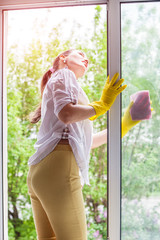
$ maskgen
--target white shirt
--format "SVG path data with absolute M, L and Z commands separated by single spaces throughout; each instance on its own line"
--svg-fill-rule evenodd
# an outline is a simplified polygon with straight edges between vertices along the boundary
M 41 125 L 38 133 L 37 140 L 34 146 L 36 152 L 29 158 L 28 165 L 34 165 L 38 163 L 52 151 L 59 142 L 61 138 L 68 138 L 71 147 L 77 163 L 79 167 L 79 174 L 81 178 L 81 183 L 83 186 L 85 182 L 89 186 L 90 185 L 88 173 L 89 167 L 90 152 L 92 143 L 93 133 L 93 123 L 88 119 L 76 122 L 69 124 L 65 124 L 60 120 L 58 118 L 58 114 L 65 105 L 71 102 L 75 104 L 79 104 L 88 105 L 89 101 L 87 96 L 77 81 L 74 73 L 70 70 L 66 68 L 58 70 L 54 73 L 52 75 L 45 87 L 42 98 L 41 113 Z M 69 132 L 64 136 L 63 131 L 68 128 Z

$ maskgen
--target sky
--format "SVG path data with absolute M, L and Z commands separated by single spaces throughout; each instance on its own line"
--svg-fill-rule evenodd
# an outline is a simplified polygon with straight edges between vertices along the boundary
M 21 10 L 16 10 L 8 11 L 8 30 L 7 45 L 9 49 L 13 44 L 18 44 L 19 51 L 21 51 L 31 43 L 33 39 L 40 38 L 43 42 L 47 41 L 48 34 L 53 28 L 58 26 L 58 24 L 62 23 L 63 33 L 62 39 L 67 39 L 76 23 L 77 27 L 76 35 L 82 39 L 93 33 L 94 30 L 93 25 L 93 21 L 95 13 L 95 5 L 91 6 L 68 7 L 50 8 L 43 9 Z M 103 22 L 106 17 L 106 5 L 101 5 L 102 9 L 101 19 Z

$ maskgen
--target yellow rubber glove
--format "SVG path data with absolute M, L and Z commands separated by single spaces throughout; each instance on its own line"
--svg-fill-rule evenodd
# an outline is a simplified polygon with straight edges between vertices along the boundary
M 125 85 L 121 87 L 119 86 L 123 83 L 124 79 L 120 79 L 117 83 L 115 83 L 119 75 L 117 72 L 113 77 L 109 83 L 109 75 L 103 89 L 101 97 L 99 101 L 96 101 L 89 104 L 87 104 L 91 106 L 95 109 L 96 115 L 95 115 L 90 118 L 89 119 L 93 121 L 94 120 L 99 116 L 102 115 L 108 111 L 114 102 L 116 98 L 127 86 L 128 85 Z
M 122 132 L 121 136 L 122 138 L 126 135 L 129 130 L 142 121 L 143 120 L 132 120 L 131 113 L 130 115 L 130 110 L 132 106 L 134 103 L 135 102 L 131 101 L 124 114 L 122 118 L 121 125 L 122 123 L 121 127 L 122 125 Z M 153 108 L 151 108 L 151 113 L 153 110 Z M 152 104 L 152 101 L 150 101 L 150 104 Z
M 122 118 L 122 123 L 121 121 L 122 125 L 121 124 L 122 128 L 122 132 L 121 136 L 122 138 L 126 135 L 129 130 L 141 121 L 142 120 L 136 121 L 135 120 L 133 121 L 130 114 L 130 110 L 132 106 L 134 103 L 133 101 L 131 102 L 130 103 L 124 114 L 124 116 Z

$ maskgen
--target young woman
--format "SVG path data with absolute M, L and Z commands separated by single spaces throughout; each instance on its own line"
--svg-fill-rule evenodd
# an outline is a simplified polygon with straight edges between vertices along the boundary
M 78 83 L 77 79 L 83 76 L 87 70 L 88 66 L 88 59 L 82 51 L 76 50 L 69 50 L 62 53 L 54 60 L 52 68 L 47 71 L 42 78 L 41 89 L 42 102 L 38 109 L 33 114 L 31 118 L 31 123 L 37 123 L 41 118 L 41 124 L 35 146 L 36 151 L 34 155 L 29 158 L 29 171 L 27 180 L 29 195 L 30 195 L 37 235 L 39 240 L 45 239 L 46 240 L 52 239 L 61 240 L 87 240 L 87 229 L 83 195 L 81 186 L 85 184 L 90 185 L 88 174 L 90 150 L 107 142 L 107 135 L 106 130 L 100 132 L 93 136 L 92 133 L 92 121 L 109 110 L 119 93 L 125 89 L 127 85 L 120 86 L 125 80 L 121 79 L 116 83 L 119 74 L 115 74 L 110 82 L 108 77 L 103 90 L 100 100 L 90 103 L 85 93 Z

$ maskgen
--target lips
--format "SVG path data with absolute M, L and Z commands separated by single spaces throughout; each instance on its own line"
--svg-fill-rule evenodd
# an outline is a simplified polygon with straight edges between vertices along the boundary
M 87 69 L 88 63 L 87 61 L 86 61 L 82 61 L 84 64 Z

